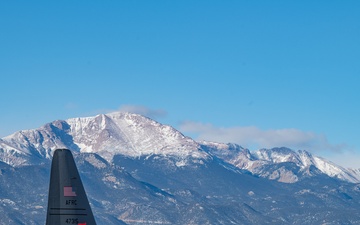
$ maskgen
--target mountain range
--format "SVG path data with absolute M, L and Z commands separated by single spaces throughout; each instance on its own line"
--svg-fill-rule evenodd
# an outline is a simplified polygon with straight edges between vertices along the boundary
M 72 150 L 90 200 L 98 224 L 360 224 L 360 184 L 360 169 L 347 169 L 305 150 L 295 151 L 285 147 L 258 150 L 252 152 L 234 143 L 219 143 L 208 141 L 195 141 L 170 126 L 159 123 L 149 118 L 137 114 L 118 112 L 89 117 L 54 121 L 36 129 L 19 131 L 0 140 L 0 223 L 5 224 L 43 224 L 45 220 L 50 163 L 54 149 L 65 148 Z

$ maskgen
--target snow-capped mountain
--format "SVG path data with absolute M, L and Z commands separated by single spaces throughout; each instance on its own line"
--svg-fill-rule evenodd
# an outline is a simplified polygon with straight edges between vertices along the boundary
M 37 129 L 20 131 L 15 133 L 0 140 L 0 160 L 10 165 L 15 166 L 37 163 L 44 159 L 50 159 L 54 150 L 58 148 L 65 148 L 84 153 L 96 153 L 111 162 L 114 156 L 119 154 L 131 157 L 136 157 L 154 155 L 166 155 L 178 158 L 178 165 L 183 165 L 187 157 L 202 159 L 207 159 L 212 155 L 243 170 L 247 170 L 256 175 L 288 183 L 296 182 L 304 176 L 310 176 L 320 172 L 329 176 L 355 183 L 360 182 L 360 171 L 346 169 L 321 157 L 315 156 L 304 150 L 295 151 L 285 148 L 262 149 L 252 152 L 236 144 L 227 144 L 203 141 L 197 142 L 169 126 L 161 124 L 146 117 L 136 114 L 120 112 L 101 114 L 93 117 L 75 118 L 64 120 L 58 120 L 47 124 Z
M 202 141 L 204 142 L 199 142 L 211 153 L 231 164 L 232 164 L 241 169 L 247 170 L 257 175 L 282 182 L 289 183 L 297 182 L 302 177 L 310 176 L 318 174 L 319 172 L 329 176 L 355 183 L 360 182 L 360 173 L 356 170 L 346 169 L 332 162 L 320 157 L 312 155 L 310 152 L 303 150 L 294 151 L 288 148 L 282 147 L 283 148 L 261 149 L 251 153 L 248 149 L 245 149 L 238 145 L 234 144 L 227 144 Z
M 50 159 L 54 150 L 58 148 L 68 148 L 79 152 L 96 153 L 111 162 L 113 155 L 120 154 L 135 157 L 144 155 L 159 154 L 176 156 L 180 159 L 190 156 L 196 158 L 204 158 L 208 156 L 200 149 L 199 144 L 190 138 L 186 137 L 178 131 L 173 128 L 137 114 L 118 112 L 117 113 L 103 114 L 92 117 L 67 119 L 66 121 L 58 120 L 40 127 L 39 129 L 20 131 L 6 137 L 0 142 L 0 146 L 2 150 L 1 161 L 8 161 L 10 165 L 20 165 L 27 162 L 31 162 L 30 158 L 39 157 Z M 19 157 L 18 161 L 14 160 L 9 160 L 15 155 Z
M 90 200 L 98 224 L 360 224 L 360 198 L 359 169 L 346 169 L 304 150 L 296 151 L 286 148 L 262 149 L 252 152 L 236 144 L 227 144 L 211 142 L 196 142 L 173 128 L 137 114 L 117 112 L 89 117 L 54 121 L 37 129 L 20 131 L 0 140 L 0 224 L 44 224 L 50 163 L 54 149 L 67 148 L 72 150 Z

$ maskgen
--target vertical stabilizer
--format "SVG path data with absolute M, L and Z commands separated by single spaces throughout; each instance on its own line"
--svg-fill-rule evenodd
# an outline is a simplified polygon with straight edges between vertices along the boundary
M 71 151 L 66 149 L 56 149 L 52 160 L 48 202 L 46 225 L 96 225 L 96 223 L 93 215 L 82 183 L 75 163 Z

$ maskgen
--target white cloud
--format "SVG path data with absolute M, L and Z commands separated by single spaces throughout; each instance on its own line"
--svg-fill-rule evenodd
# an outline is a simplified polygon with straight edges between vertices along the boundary
M 159 109 L 152 109 L 144 106 L 138 105 L 121 105 L 118 111 L 134 113 L 149 117 L 149 118 L 156 119 L 164 117 L 168 114 L 167 113 L 165 110 Z
M 65 109 L 71 110 L 79 108 L 78 107 L 78 105 L 77 104 L 72 102 L 68 102 L 67 104 L 66 102 Z
M 312 132 L 298 130 L 293 128 L 279 129 L 263 130 L 255 126 L 241 127 L 216 127 L 211 124 L 206 124 L 188 121 L 189 122 L 183 122 L 180 126 L 180 130 L 185 133 L 191 133 L 196 135 L 198 140 L 204 140 L 222 142 L 226 143 L 230 142 L 239 144 L 250 149 L 259 148 L 288 147 L 295 150 L 299 149 L 303 149 L 311 151 L 324 151 L 341 152 L 348 147 L 344 144 L 334 145 L 329 142 L 325 135 Z
M 90 113 L 89 113 L 86 115 L 90 114 L 94 115 L 111 113 L 114 112 L 126 112 L 138 114 L 148 117 L 155 120 L 166 117 L 167 116 L 167 112 L 165 110 L 159 109 L 152 109 L 145 106 L 139 105 L 122 105 L 117 109 L 99 109 Z
M 343 152 L 327 155 L 325 158 L 346 168 L 352 168 L 356 169 L 360 168 L 360 153 L 355 151 L 349 150 Z

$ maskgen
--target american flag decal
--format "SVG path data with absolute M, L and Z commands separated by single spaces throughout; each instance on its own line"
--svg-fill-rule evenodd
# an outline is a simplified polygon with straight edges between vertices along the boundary
M 75 192 L 71 186 L 64 186 L 64 197 L 73 197 L 77 196 Z

